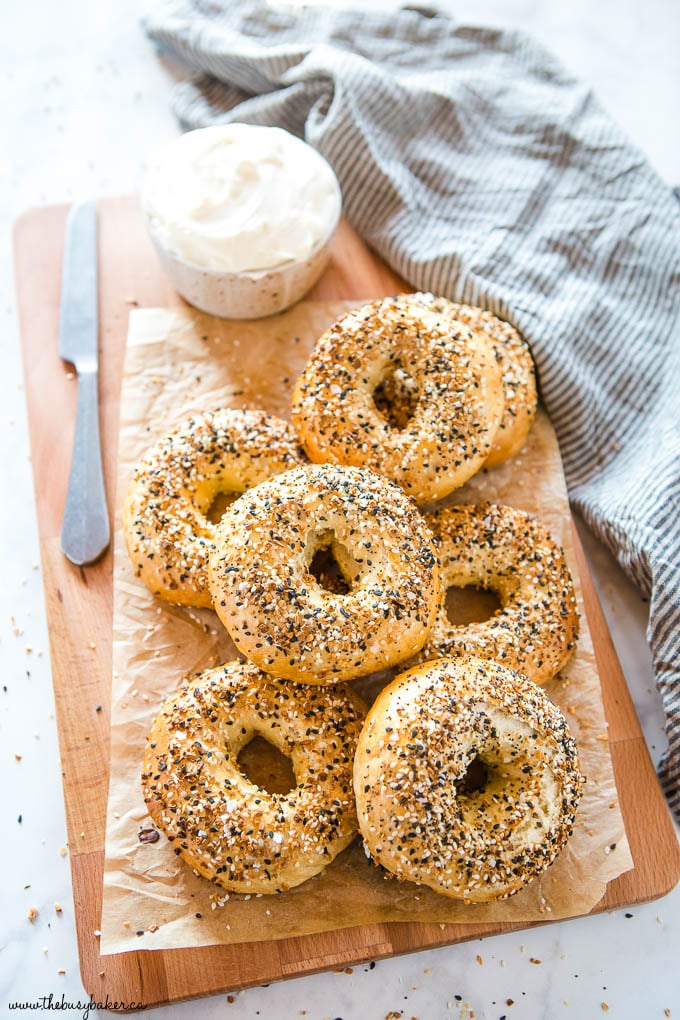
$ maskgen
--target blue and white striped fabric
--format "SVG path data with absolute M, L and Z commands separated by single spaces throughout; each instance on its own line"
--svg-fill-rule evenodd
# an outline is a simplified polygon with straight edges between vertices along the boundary
M 660 764 L 660 777 L 671 805 L 680 818 L 680 251 L 680 205 L 583 84 L 571 77 L 529 38 L 513 32 L 459 26 L 443 14 L 405 9 L 391 15 L 320 8 L 291 9 L 237 0 L 163 0 L 145 24 L 151 37 L 183 56 L 200 74 L 177 88 L 176 111 L 187 128 L 235 120 L 286 127 L 318 148 L 334 167 L 342 187 L 346 216 L 371 246 L 414 287 L 483 306 L 511 320 L 529 340 L 538 368 L 542 395 L 559 436 L 572 502 L 651 601 L 649 633 L 657 681 L 666 713 L 670 750 Z

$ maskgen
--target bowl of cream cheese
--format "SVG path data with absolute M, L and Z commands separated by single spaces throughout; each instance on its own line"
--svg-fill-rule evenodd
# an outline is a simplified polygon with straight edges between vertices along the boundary
M 341 213 L 341 192 L 336 176 L 328 163 L 314 148 L 283 129 L 235 123 L 190 131 L 173 140 L 150 164 L 142 187 L 141 203 L 145 221 L 167 276 L 184 299 L 199 309 L 221 317 L 250 319 L 275 314 L 299 300 L 316 282 L 328 262 L 331 244 Z

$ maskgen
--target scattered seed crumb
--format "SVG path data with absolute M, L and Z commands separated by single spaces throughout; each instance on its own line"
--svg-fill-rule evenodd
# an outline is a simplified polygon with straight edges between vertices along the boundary
M 609 1011 L 609 1007 L 607 1003 L 603 1001 L 602 1003 L 601 1001 L 601 1010 L 605 1012 Z
M 43 946 L 42 951 L 46 956 L 48 954 L 49 950 L 49 948 L 48 947 L 44 947 Z
M 482 966 L 484 961 L 481 955 L 477 954 L 476 956 L 476 960 L 480 966 Z
M 62 845 L 59 849 L 59 852 L 60 856 L 65 857 L 67 853 L 66 847 Z
M 60 968 L 57 970 L 57 974 L 60 975 L 64 975 L 66 974 L 66 970 L 64 968 Z
M 140 843 L 152 844 L 159 841 L 160 837 L 160 833 L 152 826 L 150 827 L 141 829 L 138 834 L 138 839 Z
M 34 906 L 30 906 L 28 913 L 28 920 L 32 923 L 34 923 L 38 916 L 38 909 Z
M 94 641 L 90 641 L 88 645 L 88 646 L 91 650 L 95 650 L 96 648 L 97 647 L 95 642 Z
M 57 914 L 63 913 L 62 912 L 62 908 L 59 902 L 55 902 L 54 905 L 54 909 Z
M 530 963 L 536 965 L 541 965 L 543 962 L 539 959 L 532 957 L 530 957 Z
M 130 922 L 126 920 L 126 921 L 123 922 L 123 926 L 127 928 L 131 927 L 130 926 Z
M 97 929 L 93 931 L 94 937 L 99 938 L 101 935 L 101 931 L 98 929 Z
M 17 762 L 22 760 L 22 755 L 15 752 L 14 757 Z
M 154 923 L 154 924 L 150 925 L 148 929 L 150 933 L 154 933 L 159 930 L 159 925 Z

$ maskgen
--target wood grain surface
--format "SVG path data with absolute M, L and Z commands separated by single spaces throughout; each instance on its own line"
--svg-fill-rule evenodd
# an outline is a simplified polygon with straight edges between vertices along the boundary
M 109 757 L 109 719 L 112 611 L 112 552 L 90 567 L 76 568 L 61 555 L 59 537 L 70 464 L 76 405 L 76 380 L 56 355 L 64 226 L 68 206 L 31 209 L 15 227 L 15 266 L 37 510 L 82 977 L 86 990 L 97 999 L 135 1000 L 150 1006 L 498 933 L 512 928 L 508 925 L 380 924 L 276 941 L 169 951 L 139 951 L 100 957 L 96 935 L 100 920 Z M 601 676 L 613 762 L 634 868 L 610 883 L 597 911 L 656 898 L 671 890 L 680 877 L 680 849 L 578 540 L 576 544 L 585 602 Z M 132 197 L 100 201 L 100 411 L 106 483 L 111 515 L 116 458 L 120 391 L 129 310 L 134 306 L 182 305 L 161 272 Z M 316 300 L 369 299 L 404 289 L 402 282 L 373 256 L 345 223 L 337 235 L 330 267 L 309 297 Z

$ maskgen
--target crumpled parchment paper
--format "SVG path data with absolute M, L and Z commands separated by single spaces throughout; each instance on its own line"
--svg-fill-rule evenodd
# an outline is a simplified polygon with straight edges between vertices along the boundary
M 584 914 L 596 906 L 609 881 L 632 866 L 614 781 L 594 652 L 579 591 L 581 626 L 577 652 L 561 676 L 545 689 L 564 711 L 579 745 L 586 783 L 572 839 L 560 858 L 546 873 L 508 901 L 467 906 L 418 886 L 389 879 L 365 857 L 359 838 L 320 875 L 289 892 L 274 896 L 231 895 L 194 873 L 174 852 L 163 834 L 154 842 L 139 841 L 140 830 L 153 828 L 142 798 L 140 775 L 145 740 L 153 718 L 165 697 L 179 686 L 184 676 L 236 658 L 235 649 L 213 611 L 174 607 L 155 598 L 133 572 L 121 533 L 120 508 L 135 462 L 154 441 L 193 412 L 221 406 L 257 407 L 288 418 L 291 389 L 316 339 L 351 303 L 303 303 L 281 315 L 251 323 L 222 321 L 190 310 L 145 309 L 132 311 L 122 395 L 115 547 L 110 789 L 108 802 L 101 940 L 101 953 L 269 940 L 383 921 L 475 922 L 536 922 Z M 511 461 L 477 475 L 448 500 L 454 502 L 490 500 L 515 505 L 539 517 L 564 547 L 578 588 L 567 496 L 555 435 L 545 414 L 540 411 L 523 452 Z M 357 685 L 366 698 L 385 681 L 384 677 Z

